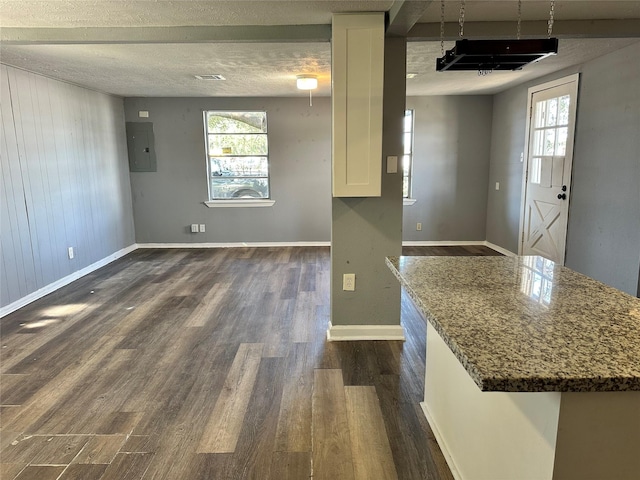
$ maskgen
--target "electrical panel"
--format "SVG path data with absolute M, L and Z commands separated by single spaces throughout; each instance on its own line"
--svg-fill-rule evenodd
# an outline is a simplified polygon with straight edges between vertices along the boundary
M 127 142 L 128 147 L 129 165 L 131 172 L 157 172 L 157 167 L 154 143 L 153 122 L 126 122 Z

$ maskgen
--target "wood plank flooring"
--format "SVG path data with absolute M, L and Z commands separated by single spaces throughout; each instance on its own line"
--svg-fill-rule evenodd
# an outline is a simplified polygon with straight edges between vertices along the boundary
M 353 479 L 436 480 L 453 478 L 420 409 L 424 376 L 425 324 L 407 297 L 403 297 L 402 320 L 407 336 L 406 342 L 325 342 L 329 316 L 329 248 L 303 248 L 179 249 L 139 250 L 3 318 L 0 323 L 0 477 L 4 480 L 124 480 Z M 404 255 L 495 255 L 489 248 L 473 247 L 407 247 Z

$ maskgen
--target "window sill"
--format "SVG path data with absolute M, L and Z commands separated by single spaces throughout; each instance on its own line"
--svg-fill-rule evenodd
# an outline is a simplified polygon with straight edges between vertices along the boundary
M 418 199 L 412 198 L 403 198 L 403 205 L 406 206 L 410 206 L 415 204 L 417 200 Z
M 243 200 L 237 199 L 239 200 L 219 200 L 205 201 L 204 203 L 207 207 L 211 208 L 224 207 L 270 207 L 275 204 L 275 200 L 267 199 L 254 199 L 256 200 L 242 199 Z

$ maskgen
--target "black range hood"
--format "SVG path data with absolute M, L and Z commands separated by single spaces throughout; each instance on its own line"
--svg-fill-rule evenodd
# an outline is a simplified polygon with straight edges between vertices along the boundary
M 548 56 L 558 54 L 558 39 L 554 38 L 544 39 L 502 40 L 457 40 L 454 49 L 446 51 L 445 56 L 437 59 L 436 64 L 436 71 L 475 71 L 510 70 L 518 70 L 530 63 L 540 61 Z

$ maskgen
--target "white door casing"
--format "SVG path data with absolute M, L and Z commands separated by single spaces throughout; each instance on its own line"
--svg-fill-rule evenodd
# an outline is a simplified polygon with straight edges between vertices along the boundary
M 523 173 L 523 193 L 519 251 L 519 255 L 540 255 L 559 264 L 564 264 L 569 205 L 571 189 L 571 179 L 578 84 L 578 74 L 530 88 L 528 95 L 527 143 Z

